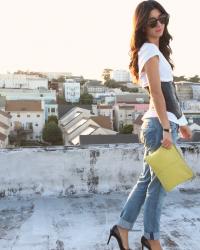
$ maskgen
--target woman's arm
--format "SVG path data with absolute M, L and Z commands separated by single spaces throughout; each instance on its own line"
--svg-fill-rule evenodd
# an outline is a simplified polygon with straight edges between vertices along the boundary
M 144 66 L 144 69 L 147 75 L 149 83 L 149 88 L 152 100 L 160 122 L 163 128 L 170 129 L 170 123 L 167 116 L 166 105 L 164 97 L 162 92 L 160 79 L 159 70 L 159 60 L 158 56 L 154 56 L 147 61 Z M 165 148 L 170 148 L 172 144 L 172 138 L 171 133 L 163 131 L 163 135 L 162 146 L 167 147 Z

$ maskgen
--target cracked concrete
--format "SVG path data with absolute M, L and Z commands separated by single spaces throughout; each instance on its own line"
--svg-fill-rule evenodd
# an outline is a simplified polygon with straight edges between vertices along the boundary
M 0 199 L 0 249 L 3 250 L 111 250 L 118 249 L 115 238 L 111 238 L 110 244 L 107 246 L 107 241 L 110 227 L 117 221 L 124 202 L 128 196 L 128 192 L 119 193 L 115 193 L 109 194 L 91 194 L 79 196 L 75 195 L 58 198 L 54 196 L 50 196 L 42 197 L 38 195 L 20 198 L 14 197 L 5 197 Z M 168 194 L 165 201 L 162 218 L 161 231 L 162 244 L 165 250 L 200 250 L 199 242 L 200 228 L 200 192 L 184 191 L 176 190 Z M 130 247 L 135 250 L 142 249 L 139 243 L 142 232 L 143 217 L 141 212 L 129 236 Z
M 110 227 L 117 222 L 120 213 L 126 199 L 141 171 L 142 165 L 143 150 L 140 144 L 132 145 L 117 145 L 106 148 L 105 146 L 84 148 L 51 148 L 47 149 L 33 148 L 10 150 L 0 150 L 1 175 L 0 180 L 0 250 L 114 250 L 118 249 L 115 238 L 111 238 L 109 246 L 106 245 Z M 199 147 L 188 149 L 184 151 L 184 156 L 191 166 L 196 175 L 195 179 L 181 185 L 167 196 L 164 207 L 161 228 L 161 237 L 164 250 L 200 250 L 199 240 L 200 230 L 200 196 Z M 143 219 L 141 213 L 133 229 L 130 233 L 130 247 L 134 250 L 141 250 L 140 238 L 143 233 Z

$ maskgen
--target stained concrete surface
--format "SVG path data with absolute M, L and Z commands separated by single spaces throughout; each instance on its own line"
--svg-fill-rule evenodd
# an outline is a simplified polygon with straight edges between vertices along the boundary
M 0 249 L 3 250 L 113 250 L 118 249 L 116 240 L 112 237 L 109 245 L 106 245 L 110 228 L 118 219 L 120 212 L 129 193 L 121 193 L 113 192 L 109 194 L 92 194 L 75 196 L 77 195 L 63 197 L 47 196 L 44 197 L 39 195 L 22 197 L 5 197 L 0 199 Z M 199 235 L 200 237 L 200 191 L 198 189 L 185 191 L 176 190 L 168 194 L 164 204 L 161 227 L 161 232 L 162 244 L 165 250 L 200 250 Z M 142 210 L 132 230 L 129 235 L 129 241 L 130 247 L 134 250 L 141 250 L 140 239 L 143 229 L 143 217 Z

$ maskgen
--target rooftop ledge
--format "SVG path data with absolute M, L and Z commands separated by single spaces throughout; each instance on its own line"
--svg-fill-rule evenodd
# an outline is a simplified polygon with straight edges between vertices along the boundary
M 110 228 L 118 219 L 122 207 L 138 177 L 142 168 L 143 148 L 142 144 L 120 144 L 118 145 L 95 145 L 80 147 L 61 147 L 5 149 L 0 150 L 1 173 L 0 188 L 0 249 L 27 250 L 90 250 L 118 249 L 116 242 L 113 237 L 108 247 L 106 243 Z M 180 145 L 184 150 L 184 156 L 197 175 L 195 179 L 179 186 L 167 195 L 164 204 L 161 227 L 161 241 L 165 250 L 186 250 L 199 249 L 200 217 L 200 191 L 199 144 L 190 145 L 182 144 Z M 132 249 L 142 249 L 139 243 L 142 233 L 143 214 L 142 210 L 131 232 L 129 242 Z

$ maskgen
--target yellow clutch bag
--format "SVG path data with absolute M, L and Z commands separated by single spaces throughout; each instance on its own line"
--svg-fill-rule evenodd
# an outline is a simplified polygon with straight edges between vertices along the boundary
M 150 154 L 145 157 L 146 162 L 149 164 L 160 181 L 162 185 L 166 191 L 170 191 L 175 187 L 180 184 L 190 179 L 194 176 L 193 172 L 186 162 L 181 154 L 174 144 L 170 149 L 167 149 L 163 147 L 162 146 L 152 153 Z

